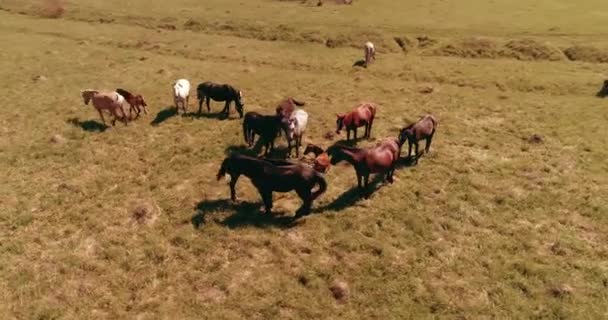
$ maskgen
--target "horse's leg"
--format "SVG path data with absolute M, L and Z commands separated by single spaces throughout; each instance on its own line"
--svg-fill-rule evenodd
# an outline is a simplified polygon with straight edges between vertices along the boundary
M 232 201 L 236 201 L 236 194 L 235 187 L 238 179 L 240 175 L 237 174 L 233 176 L 231 174 L 230 185 L 231 199 Z
M 210 97 L 208 96 L 206 96 L 205 99 L 208 112 L 209 114 L 210 110 Z
M 223 112 L 223 114 L 224 112 L 227 118 L 229 115 L 229 109 L 231 101 L 229 100 L 227 100 L 225 104 L 225 106 Z
M 408 140 L 408 158 L 411 158 L 412 146 L 412 142 Z
M 272 198 L 272 191 L 264 190 L 265 189 L 260 189 L 260 192 L 264 203 L 265 209 L 265 213 L 267 214 L 271 214 L 272 209 L 273 205 Z
M 357 141 L 357 129 L 359 128 L 355 127 L 354 130 L 354 141 Z
M 198 114 L 200 115 L 202 112 L 202 105 L 205 98 L 204 95 L 203 97 L 199 99 L 199 105 Z
M 185 100 L 184 111 L 185 114 L 187 111 L 187 110 L 189 103 L 189 96 L 187 96 Z
M 431 144 L 432 143 L 433 135 L 435 133 L 431 134 L 427 139 L 426 142 L 425 153 L 429 153 Z
M 101 110 L 102 109 L 97 109 L 98 112 L 101 118 L 104 125 L 106 125 L 105 119 Z
M 306 187 L 302 189 L 296 189 L 296 192 L 301 199 L 303 200 L 303 204 L 302 205 L 296 212 L 296 218 L 304 215 L 308 215 L 310 212 L 312 204 L 312 194 L 311 189 L 310 189 Z
M 126 124 L 124 125 L 128 125 L 128 121 L 127 117 L 126 112 L 122 106 L 121 105 L 120 109 L 123 116 L 123 122 Z
M 297 137 L 296 135 L 296 157 L 300 158 L 299 157 L 299 149 L 301 145 L 302 137 L 302 135 L 298 135 Z
M 415 144 L 415 164 L 419 163 L 418 162 L 418 160 L 419 154 L 418 156 L 419 150 L 419 141 L 416 141 Z
M 366 172 L 364 176 L 364 187 L 365 197 L 366 199 L 369 198 L 370 193 L 369 186 L 369 179 L 370 173 L 368 172 Z
M 348 129 L 346 129 L 347 135 L 347 141 L 351 140 L 350 139 L 350 130 Z

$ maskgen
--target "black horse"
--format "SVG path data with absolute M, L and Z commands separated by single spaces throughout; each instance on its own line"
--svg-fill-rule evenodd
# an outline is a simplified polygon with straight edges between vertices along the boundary
M 281 115 L 263 115 L 254 111 L 250 111 L 245 114 L 243 122 L 243 132 L 245 141 L 250 148 L 254 145 L 255 135 L 258 134 L 265 147 L 265 155 L 271 152 L 274 148 L 274 142 L 284 125 Z
M 303 201 L 302 205 L 296 212 L 296 218 L 309 214 L 312 206 L 313 201 L 326 191 L 327 184 L 323 176 L 310 167 L 300 164 L 290 164 L 279 161 L 280 165 L 276 165 L 272 162 L 257 158 L 238 154 L 234 154 L 225 158 L 222 163 L 221 167 L 217 174 L 217 180 L 219 180 L 227 174 L 230 174 L 230 186 L 231 198 L 234 202 L 236 198 L 235 186 L 241 174 L 249 178 L 260 194 L 263 200 L 266 214 L 270 214 L 273 206 L 272 197 L 272 192 L 278 192 L 285 193 L 294 190 Z M 313 192 L 313 188 L 318 185 L 318 189 Z
M 602 87 L 598 93 L 597 92 L 596 96 L 602 98 L 608 96 L 608 80 L 605 80 Z
M 206 100 L 206 105 L 209 113 L 210 111 L 210 99 L 217 101 L 225 101 L 225 106 L 221 113 L 225 114 L 227 118 L 229 115 L 229 108 L 232 101 L 235 102 L 236 109 L 239 114 L 240 118 L 243 118 L 244 106 L 242 102 L 242 93 L 231 85 L 225 84 L 219 84 L 207 81 L 198 85 L 197 90 L 197 97 L 199 101 L 199 115 L 202 111 L 202 106 L 203 100 Z

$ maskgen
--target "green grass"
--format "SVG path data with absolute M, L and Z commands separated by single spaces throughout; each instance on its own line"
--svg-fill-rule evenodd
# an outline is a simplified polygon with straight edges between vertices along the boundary
M 563 48 L 577 43 L 606 47 L 603 27 L 608 5 L 597 0 L 571 6 L 567 1 L 470 1 L 465 7 L 454 1 L 428 2 L 360 1 L 351 6 L 302 6 L 299 2 L 214 0 L 159 2 L 153 6 L 147 1 L 70 1 L 61 20 L 37 18 L 40 2 L 0 0 L 2 94 L 0 101 L 0 302 L 1 319 L 138 318 L 248 319 L 345 318 L 552 318 L 595 319 L 607 316 L 608 220 L 607 101 L 593 97 L 605 77 L 606 64 L 442 57 L 419 48 L 404 55 L 391 37 L 427 35 L 439 40 L 438 46 L 480 36 L 498 42 L 530 37 Z M 311 117 L 307 140 L 327 145 L 324 134 L 334 129 L 334 113 L 347 110 L 360 101 L 369 99 L 381 105 L 371 141 L 397 135 L 398 129 L 430 111 L 440 120 L 431 154 L 422 157 L 418 166 L 398 169 L 395 184 L 379 188 L 369 200 L 358 200 L 350 190 L 356 185 L 353 169 L 343 164 L 331 168 L 326 178 L 330 189 L 313 205 L 317 212 L 295 227 L 285 228 L 280 214 L 291 215 L 301 202 L 294 194 L 275 194 L 277 217 L 261 217 L 259 195 L 245 178 L 238 185 L 239 204 L 230 204 L 228 186 L 214 177 L 228 149 L 244 145 L 239 120 L 172 116 L 154 126 L 150 123 L 172 103 L 170 84 L 183 76 L 194 84 L 207 80 L 232 83 L 244 91 L 245 109 L 270 113 L 281 98 L 292 95 L 305 100 Z M 84 106 L 78 90 L 89 88 L 127 87 L 145 94 L 151 114 L 125 126 L 121 123 L 103 132 L 87 131 L 77 124 L 100 120 L 91 106 Z M 367 71 L 351 67 L 362 56 L 362 48 L 353 48 L 368 37 L 380 40 L 378 59 Z M 342 304 L 334 299 L 329 288 L 336 280 L 348 283 L 350 294 Z M 136 219 L 134 212 L 143 205 L 150 211 L 143 220 Z M 526 140 L 533 134 L 542 134 L 545 142 L 532 145 Z M 189 18 L 201 24 L 193 31 L 183 28 Z M 326 39 L 339 39 L 337 48 L 325 47 Z M 63 144 L 49 141 L 57 133 L 67 139 Z M 176 31 L 156 27 L 162 24 L 175 24 Z M 432 94 L 419 93 L 426 85 L 435 88 Z M 46 76 L 46 81 L 30 80 L 36 75 Z M 218 112 L 222 104 L 213 103 L 211 111 Z M 99 17 L 114 21 L 99 24 Z

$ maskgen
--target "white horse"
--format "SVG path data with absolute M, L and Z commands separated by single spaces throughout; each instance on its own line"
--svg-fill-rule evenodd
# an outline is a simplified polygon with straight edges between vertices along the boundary
M 185 79 L 178 79 L 173 85 L 173 93 L 176 112 L 179 111 L 178 107 L 178 103 L 181 102 L 184 112 L 186 112 L 188 105 L 190 90 L 190 82 Z
M 364 46 L 365 52 L 365 67 L 366 67 L 373 61 L 375 61 L 375 48 L 373 43 L 368 41 L 369 42 L 366 42 Z
M 304 132 L 305 132 L 308 121 L 308 113 L 302 109 L 296 109 L 287 120 L 287 130 L 286 134 L 288 143 L 288 156 L 291 156 L 292 145 L 291 141 L 295 140 L 296 157 L 299 157 L 299 149 L 301 145 Z

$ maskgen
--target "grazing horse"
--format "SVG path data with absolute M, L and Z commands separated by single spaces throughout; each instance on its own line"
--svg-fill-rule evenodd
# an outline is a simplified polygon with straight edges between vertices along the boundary
M 253 146 L 254 140 L 256 134 L 260 135 L 260 139 L 263 143 L 265 147 L 265 155 L 274 149 L 274 141 L 283 126 L 282 118 L 277 115 L 263 115 L 253 111 L 250 111 L 245 114 L 242 126 L 243 126 L 243 132 L 245 141 L 249 147 Z
M 425 115 L 419 119 L 416 123 L 411 124 L 400 131 L 399 138 L 402 144 L 407 140 L 408 142 L 408 157 L 411 157 L 412 145 L 413 143 L 415 146 L 415 163 L 418 164 L 418 160 L 419 140 L 426 140 L 425 153 L 429 152 L 432 140 L 438 124 L 437 120 L 431 115 Z
M 596 95 L 596 96 L 601 98 L 604 97 L 608 96 L 608 80 L 605 80 L 601 89 L 600 90 Z
M 199 115 L 202 111 L 203 100 L 206 100 L 207 111 L 210 112 L 210 99 L 217 101 L 225 101 L 225 106 L 221 113 L 224 113 L 227 118 L 229 115 L 229 108 L 232 101 L 235 102 L 236 109 L 241 119 L 243 116 L 244 105 L 242 102 L 242 92 L 230 85 L 226 84 L 219 84 L 211 82 L 205 82 L 198 85 L 197 90 L 197 97 L 199 101 Z
M 393 176 L 397 161 L 398 161 L 402 144 L 398 139 L 392 138 L 379 142 L 375 147 L 361 148 L 349 147 L 341 145 L 334 145 L 328 149 L 328 153 L 331 157 L 330 164 L 335 165 L 342 161 L 347 161 L 354 167 L 356 174 L 358 183 L 358 187 L 361 192 L 368 188 L 370 173 L 386 173 L 385 180 L 393 184 Z
M 312 206 L 313 201 L 326 191 L 327 184 L 322 175 L 315 171 L 311 168 L 301 164 L 292 164 L 282 161 L 277 165 L 270 161 L 244 155 L 235 154 L 225 158 L 222 163 L 221 167 L 217 174 L 217 180 L 219 180 L 227 174 L 230 175 L 230 186 L 231 198 L 234 202 L 236 198 L 235 186 L 241 174 L 248 177 L 261 195 L 264 205 L 266 214 L 270 214 L 273 206 L 272 197 L 272 192 L 278 192 L 285 193 L 294 190 L 303 201 L 302 205 L 296 212 L 296 218 L 309 214 Z M 318 185 L 318 189 L 313 192 L 313 188 Z
M 375 61 L 375 48 L 373 43 L 368 41 L 369 42 L 366 42 L 364 46 L 365 62 L 365 67 L 366 67 L 373 61 Z
M 288 97 L 279 104 L 276 109 L 276 114 L 281 115 L 285 118 L 289 118 L 292 112 L 295 110 L 296 106 L 304 106 L 306 102 L 296 100 L 296 99 L 292 97 Z
M 350 132 L 354 130 L 354 139 L 357 140 L 357 128 L 360 127 L 365 126 L 364 138 L 370 138 L 373 122 L 378 106 L 373 103 L 365 102 L 358 105 L 350 112 L 346 114 L 336 114 L 337 118 L 336 122 L 337 126 L 336 134 L 340 134 L 341 129 L 346 127 L 347 135 L 347 141 L 350 141 Z
M 113 114 L 114 118 L 112 121 L 112 125 L 115 125 L 116 119 L 121 118 L 127 126 L 127 117 L 123 107 L 125 100 L 123 96 L 116 92 L 102 91 L 90 89 L 85 90 L 81 90 L 81 94 L 85 104 L 87 106 L 91 100 L 94 107 L 98 112 L 105 126 L 106 123 L 103 115 L 102 110 L 106 110 Z
M 136 119 L 138 118 L 141 112 L 142 107 L 143 108 L 144 114 L 148 114 L 146 109 L 147 105 L 142 95 L 138 94 L 133 94 L 124 89 L 119 88 L 115 91 L 123 96 L 130 106 L 129 112 L 129 116 L 132 120 L 132 113 L 134 109 L 137 113 Z
M 292 155 L 291 154 L 292 147 L 295 147 L 296 151 L 296 157 L 299 157 L 299 149 L 301 145 L 303 135 L 306 129 L 308 121 L 308 113 L 301 109 L 297 109 L 290 115 L 288 119 L 283 119 L 286 129 L 286 133 L 288 144 L 288 156 Z M 294 146 L 292 146 L 292 141 L 296 140 Z
M 313 164 L 313 168 L 317 171 L 321 173 L 326 173 L 330 165 L 330 160 L 327 152 L 320 147 L 313 144 L 308 144 L 304 151 L 304 155 L 305 154 L 313 153 L 315 156 Z
M 190 90 L 190 82 L 185 79 L 178 79 L 173 85 L 173 93 L 176 113 L 179 111 L 178 104 L 181 102 L 184 112 L 186 112 L 188 106 Z

